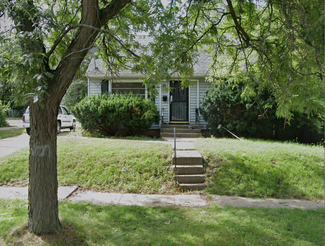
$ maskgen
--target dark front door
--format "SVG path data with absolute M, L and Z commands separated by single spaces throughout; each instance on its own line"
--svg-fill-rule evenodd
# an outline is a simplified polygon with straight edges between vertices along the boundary
M 170 84 L 170 90 L 171 88 L 170 95 L 170 119 L 171 123 L 174 122 L 188 122 L 188 88 L 182 89 L 181 86 L 181 81 L 171 81 Z

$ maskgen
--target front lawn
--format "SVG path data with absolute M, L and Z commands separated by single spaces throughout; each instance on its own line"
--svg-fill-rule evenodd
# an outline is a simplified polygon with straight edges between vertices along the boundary
M 117 140 L 72 137 L 58 137 L 58 177 L 59 185 L 78 185 L 80 188 L 121 192 L 144 193 L 163 193 L 175 191 L 174 185 L 173 174 L 170 168 L 171 162 L 172 148 L 166 144 L 154 143 L 147 143 L 142 141 L 132 140 Z M 28 149 L 24 149 L 1 159 L 0 164 L 0 186 L 9 183 L 13 185 L 27 184 L 28 180 Z
M 61 220 L 63 227 L 58 234 L 38 237 L 26 231 L 28 211 L 27 202 L 15 200 L 0 200 L 0 244 L 16 245 L 155 245 L 210 245 L 231 246 L 254 245 L 258 246 L 265 245 L 298 245 L 324 245 L 324 209 L 314 210 L 285 209 L 247 208 L 233 208 L 229 207 L 221 208 L 214 206 L 202 208 L 160 207 L 117 206 L 115 205 L 101 206 L 82 203 L 60 202 L 59 207 Z
M 195 142 L 198 150 L 204 157 L 207 170 L 208 180 L 209 184 L 206 190 L 207 193 L 223 195 L 231 195 L 249 197 L 260 197 L 291 198 L 310 199 L 315 200 L 320 199 L 324 199 L 324 150 L 323 146 L 314 146 L 295 143 L 285 143 L 257 140 L 246 140 L 243 142 L 236 139 L 225 139 L 207 138 L 205 139 L 199 139 Z
M 18 136 L 25 132 L 25 128 L 21 128 L 17 129 L 18 128 L 12 128 L 14 129 L 2 130 L 0 128 L 0 140 L 3 139 L 11 137 Z

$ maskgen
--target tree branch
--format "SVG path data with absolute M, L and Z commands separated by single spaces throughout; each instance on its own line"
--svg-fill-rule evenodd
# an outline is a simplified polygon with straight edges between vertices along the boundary
M 236 29 L 238 32 L 240 37 L 241 35 L 245 42 L 247 47 L 249 46 L 250 39 L 248 35 L 244 30 L 240 24 L 238 23 L 236 14 L 235 13 L 231 0 L 227 0 L 228 5 L 230 12 L 230 13 L 235 24 Z

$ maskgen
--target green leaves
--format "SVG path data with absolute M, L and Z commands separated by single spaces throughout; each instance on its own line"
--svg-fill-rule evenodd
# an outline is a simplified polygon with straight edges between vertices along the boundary
M 159 121 L 159 114 L 154 103 L 152 101 L 144 99 L 142 96 L 129 94 L 111 94 L 113 95 L 104 94 L 102 95 L 86 97 L 73 108 L 73 112 L 81 123 L 83 128 L 91 132 L 93 131 L 97 131 L 105 135 L 116 135 L 119 129 L 125 129 L 128 135 L 133 135 L 135 132 L 148 130 L 153 123 Z

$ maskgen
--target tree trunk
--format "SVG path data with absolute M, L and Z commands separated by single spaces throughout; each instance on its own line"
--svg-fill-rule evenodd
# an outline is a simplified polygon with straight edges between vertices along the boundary
M 35 234 L 48 234 L 55 233 L 58 229 L 60 225 L 58 217 L 58 197 L 57 193 L 58 189 L 57 172 L 57 143 L 56 139 L 57 135 L 56 129 L 57 125 L 57 121 L 58 105 L 53 105 L 47 102 L 41 106 L 39 103 L 31 103 L 30 108 L 31 125 L 29 167 L 29 189 L 28 193 L 29 199 L 29 214 L 28 229 Z
M 47 71 L 53 74 L 53 78 L 46 81 L 46 90 L 40 103 L 30 103 L 30 118 L 31 120 L 30 131 L 29 182 L 29 216 L 28 227 L 31 232 L 39 235 L 56 233 L 60 225 L 58 210 L 58 198 L 57 193 L 58 189 L 57 172 L 57 134 L 56 130 L 57 124 L 57 117 L 59 105 L 63 97 L 71 83 L 84 58 L 95 41 L 101 27 L 118 14 L 130 0 L 113 0 L 104 9 L 100 10 L 98 4 L 98 0 L 82 0 L 82 17 L 80 23 L 87 26 L 79 28 L 55 71 Z M 47 68 L 47 60 L 43 67 Z

